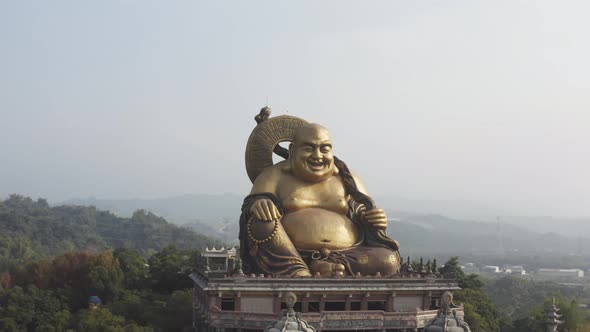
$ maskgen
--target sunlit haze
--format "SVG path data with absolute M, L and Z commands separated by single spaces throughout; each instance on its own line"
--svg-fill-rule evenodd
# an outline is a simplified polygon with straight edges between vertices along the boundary
M 112 198 L 154 198 L 196 193 L 248 193 L 251 185 L 244 169 L 245 142 L 256 123 L 253 118 L 268 101 L 274 115 L 289 114 L 324 125 L 331 131 L 335 154 L 345 161 L 364 181 L 371 194 L 438 200 L 463 200 L 477 202 L 519 215 L 590 216 L 590 45 L 588 41 L 590 4 L 585 1 L 367 1 L 125 1 L 5 1 L 0 6 L 0 147 L 3 156 L 0 166 L 0 194 L 3 199 L 11 193 L 47 198 L 52 202 L 85 197 Z

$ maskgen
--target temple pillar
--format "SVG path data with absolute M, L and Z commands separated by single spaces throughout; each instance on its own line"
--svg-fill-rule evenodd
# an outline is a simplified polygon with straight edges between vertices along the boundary
M 428 310 L 430 309 L 430 305 L 432 297 L 432 291 L 430 291 L 424 295 L 423 300 L 422 310 Z
M 326 294 L 322 294 L 322 296 L 320 298 L 319 306 L 320 306 L 319 310 L 320 312 L 324 312 L 325 308 L 325 304 Z
M 348 294 L 350 295 L 346 296 L 345 301 L 345 309 L 346 311 L 350 311 L 351 309 L 351 302 L 352 294 Z
M 394 312 L 395 310 L 395 302 L 396 292 L 392 292 L 388 298 L 387 305 L 387 311 L 390 312 Z
M 283 292 L 279 292 L 277 296 L 273 298 L 273 312 L 276 314 L 280 313 L 281 311 L 282 293 Z
M 237 292 L 234 297 L 234 311 L 239 312 L 241 312 L 241 293 L 239 292 Z
M 219 299 L 220 300 L 216 295 L 211 295 L 209 298 L 209 304 L 210 308 L 213 307 L 219 307 L 220 309 L 221 302 L 217 300 Z
M 368 309 L 368 299 L 370 295 L 370 293 L 366 293 L 362 298 L 361 301 L 361 310 L 363 311 L 367 311 Z
M 302 313 L 308 313 L 309 311 L 309 300 L 310 294 L 308 293 L 306 293 L 302 300 Z

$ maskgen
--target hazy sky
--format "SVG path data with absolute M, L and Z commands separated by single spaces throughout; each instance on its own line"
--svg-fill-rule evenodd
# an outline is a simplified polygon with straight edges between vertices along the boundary
M 0 196 L 17 193 L 58 201 L 74 197 L 125 198 L 150 198 L 192 193 L 248 193 L 250 185 L 244 166 L 244 150 L 247 138 L 255 124 L 253 117 L 268 100 L 276 115 L 288 113 L 327 126 L 332 132 L 336 154 L 361 176 L 372 194 L 437 199 L 467 199 L 528 215 L 547 214 L 569 216 L 590 215 L 590 22 L 588 1 L 186 1 L 71 1 L 2 1 L 0 9 Z

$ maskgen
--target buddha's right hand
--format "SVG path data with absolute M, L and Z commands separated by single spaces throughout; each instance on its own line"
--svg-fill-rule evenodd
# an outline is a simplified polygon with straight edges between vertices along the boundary
M 262 198 L 255 201 L 250 209 L 250 214 L 255 216 L 258 220 L 265 221 L 272 221 L 280 218 L 281 214 L 275 204 L 270 199 Z

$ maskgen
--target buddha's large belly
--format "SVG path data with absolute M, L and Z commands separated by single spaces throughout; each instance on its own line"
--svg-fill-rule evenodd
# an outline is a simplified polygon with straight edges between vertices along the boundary
M 322 248 L 326 248 L 332 250 L 349 248 L 359 241 L 359 231 L 350 219 L 344 215 L 323 209 L 317 208 L 307 208 L 285 214 L 282 219 L 282 224 L 287 234 L 297 249 L 305 249 L 318 250 Z

